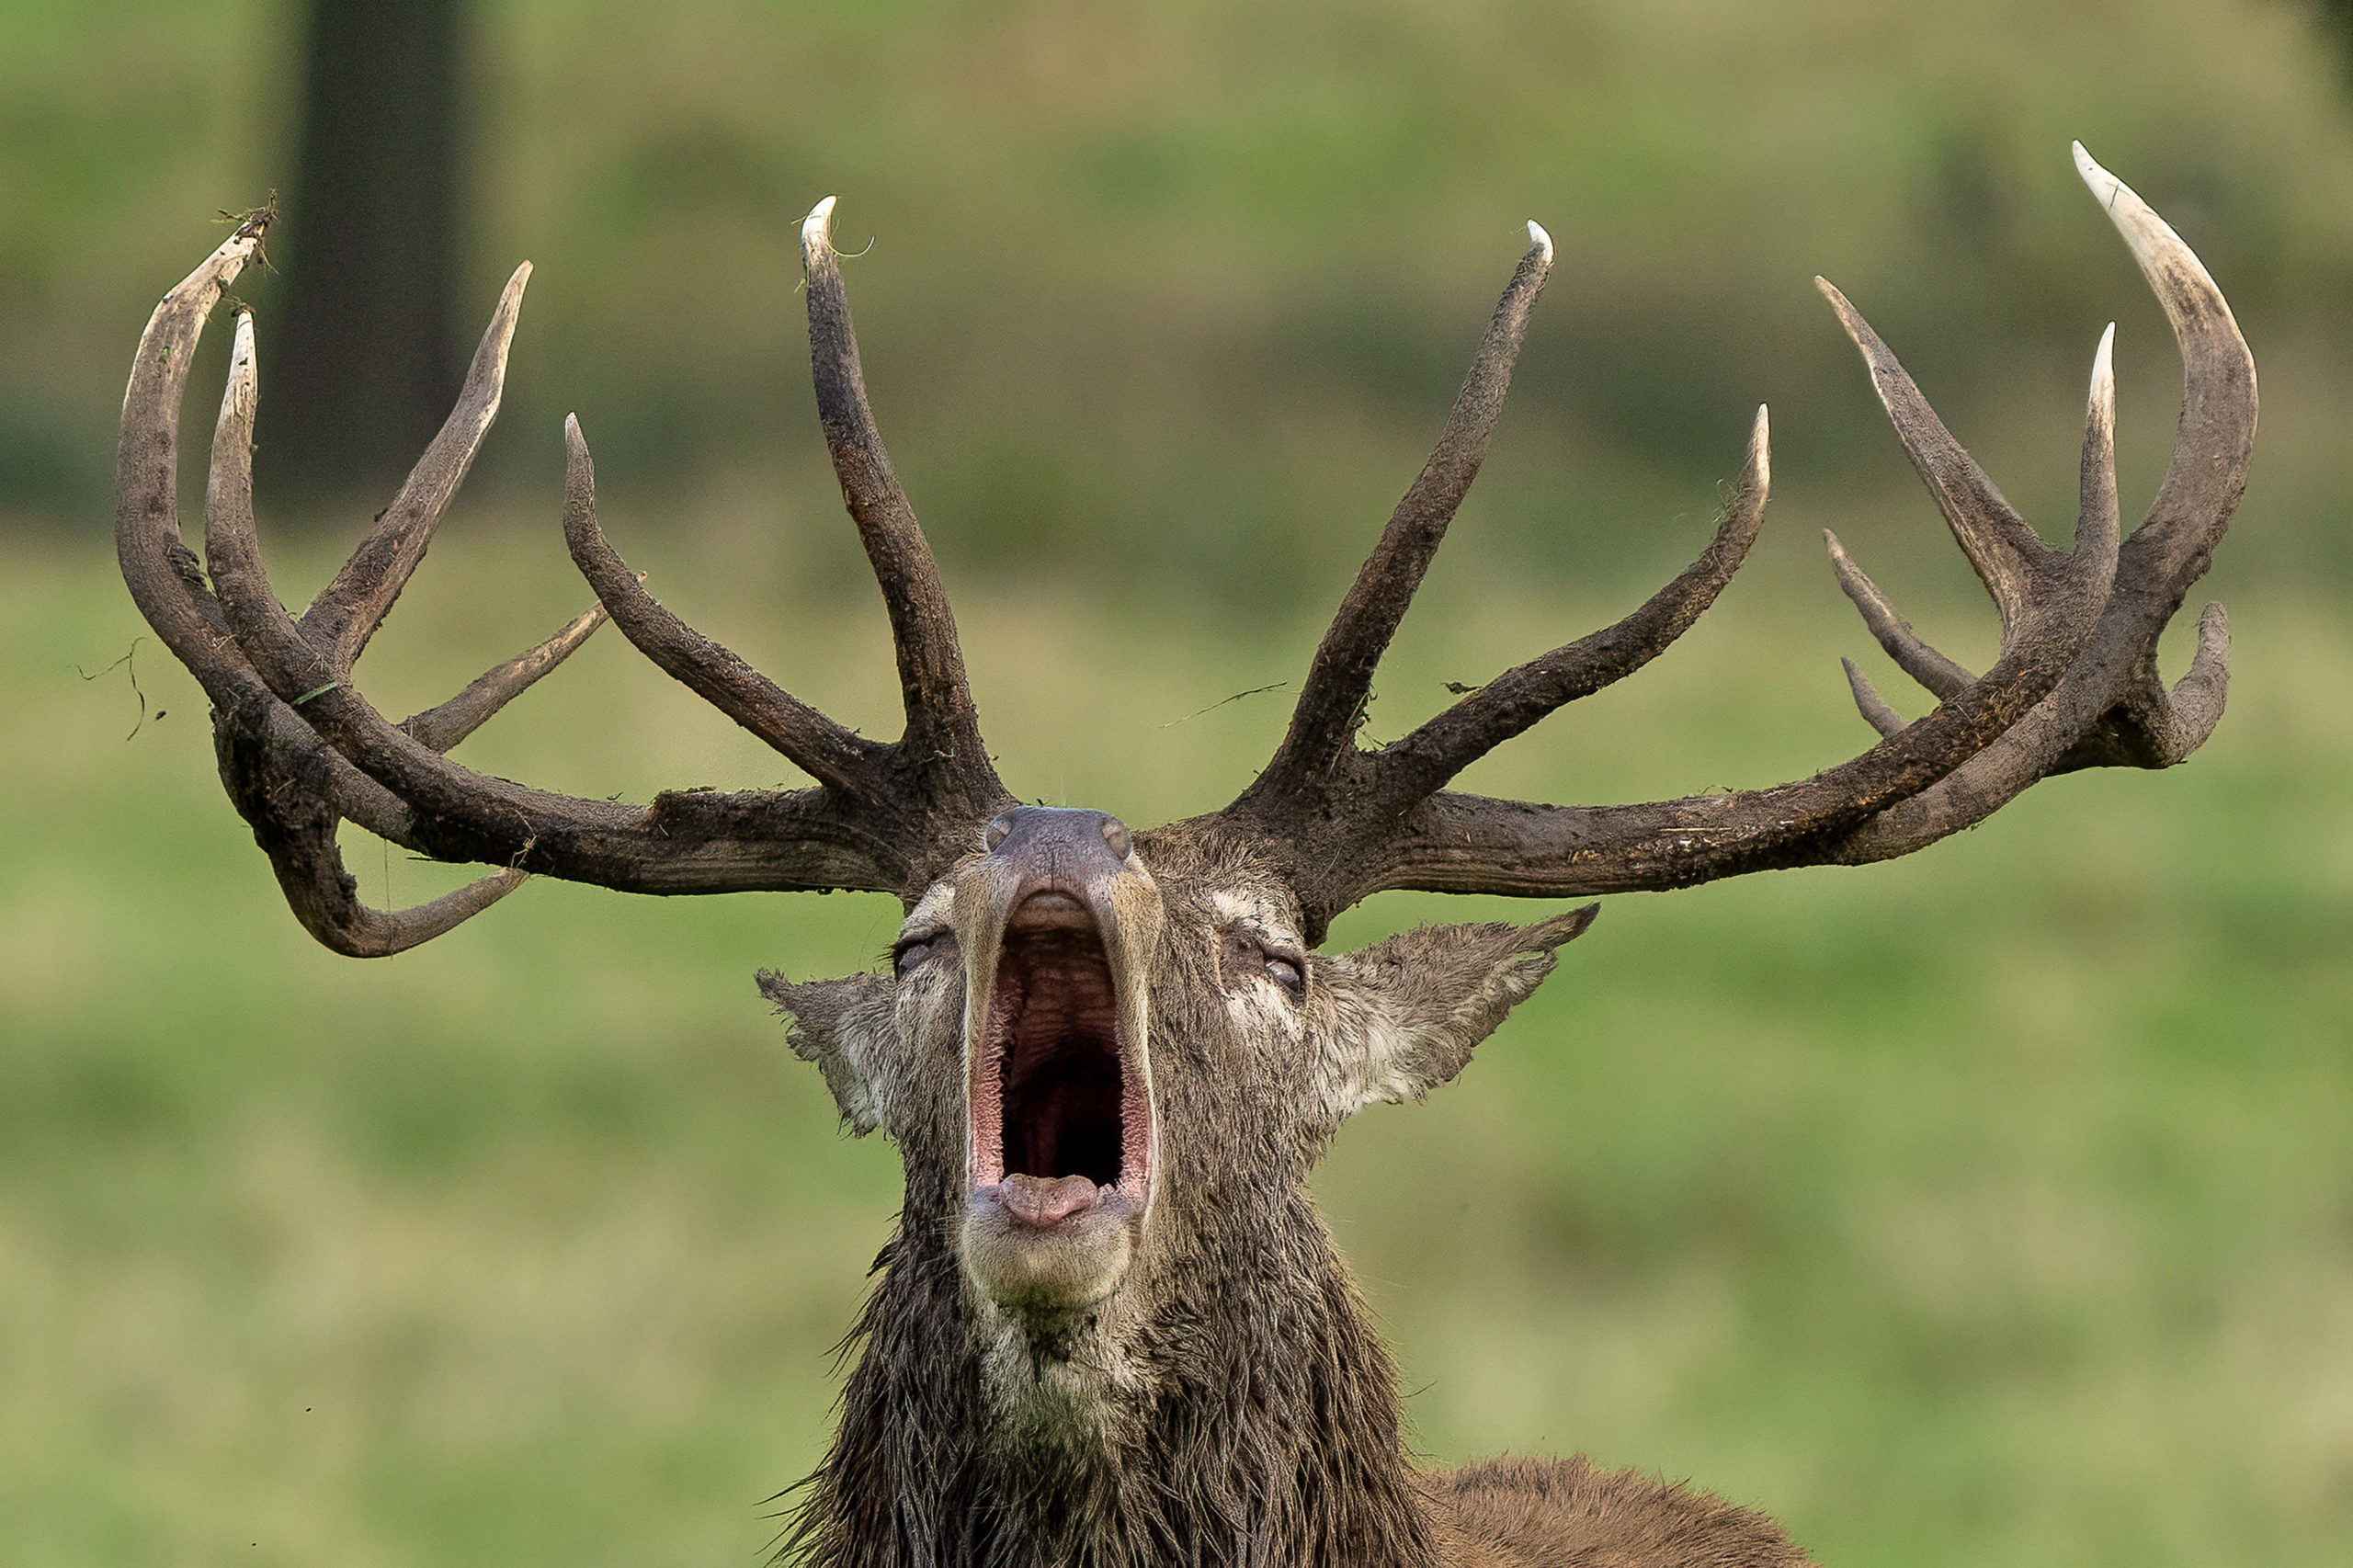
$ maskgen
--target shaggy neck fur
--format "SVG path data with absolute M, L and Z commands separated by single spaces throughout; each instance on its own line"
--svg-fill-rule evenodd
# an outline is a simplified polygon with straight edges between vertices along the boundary
M 945 1227 L 917 1222 L 914 1205 L 881 1262 L 885 1272 L 852 1338 L 864 1342 L 834 1449 L 813 1477 L 783 1556 L 824 1568 L 1130 1568 L 1214 1564 L 1243 1568 L 1427 1568 L 1433 1559 L 1414 1476 L 1403 1457 L 1392 1369 L 1310 1203 L 1295 1193 L 1284 1201 L 1279 1225 L 1255 1226 L 1195 1256 L 1160 1290 L 1152 1316 L 1120 1335 L 1118 1377 L 1080 1373 L 1098 1392 L 1079 1421 L 1008 1415 L 1005 1336 L 969 1295 Z M 1050 1346 L 1023 1351 L 1030 1375 L 1069 1375 Z M 1081 1334 L 1061 1347 L 1078 1359 L 1104 1352 Z

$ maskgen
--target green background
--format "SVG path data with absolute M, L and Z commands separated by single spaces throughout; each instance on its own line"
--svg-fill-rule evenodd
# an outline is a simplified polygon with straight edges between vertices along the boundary
M 578 4 L 520 0 L 480 8 L 472 289 L 483 312 L 516 259 L 537 262 L 502 430 L 361 676 L 384 709 L 422 708 L 585 603 L 555 530 L 559 418 L 576 408 L 597 451 L 609 531 L 672 606 L 808 699 L 875 733 L 893 729 L 886 635 L 825 469 L 805 379 L 793 242 L 799 214 L 835 191 L 879 415 L 952 581 L 991 743 L 1017 792 L 1154 822 L 1230 799 L 1279 735 L 1289 692 L 1211 703 L 1297 675 L 1353 563 L 1419 462 L 1532 215 L 1562 248 L 1488 471 L 1381 677 L 1370 733 L 1395 736 L 1466 683 L 1616 616 L 1696 552 L 1757 401 L 1774 407 L 1776 494 L 1756 560 L 1673 655 L 1479 766 L 1472 787 L 1550 800 L 1641 799 L 1800 775 L 1863 746 L 1835 660 L 1870 648 L 1819 557 L 1828 525 L 1957 657 L 1987 658 L 1993 624 L 1807 278 L 1841 283 L 2028 515 L 2063 533 L 2090 348 L 2117 318 L 2125 505 L 2145 505 L 2164 464 L 2179 378 L 2161 318 L 2066 161 L 2075 136 L 2177 223 L 2233 297 L 2264 373 L 2254 487 L 2208 588 L 2232 607 L 2237 677 L 2223 729 L 2184 771 L 2072 775 L 1915 859 L 1619 900 L 1453 1088 L 1344 1134 L 1321 1190 L 1398 1354 L 1418 1445 L 1434 1458 L 1579 1449 L 1767 1506 L 1827 1564 L 2338 1564 L 2353 1548 L 2353 131 L 2338 41 L 2292 4 Z M 815 976 L 877 962 L 896 907 L 874 896 L 642 900 L 541 881 L 429 949 L 373 965 L 335 959 L 301 937 L 212 778 L 199 693 L 136 622 L 105 539 L 112 417 L 143 312 L 284 170 L 294 38 L 286 6 L 124 2 L 0 6 L 0 1559 L 36 1564 L 753 1563 L 776 1528 L 761 1501 L 808 1470 L 830 1430 L 830 1363 L 897 1195 L 888 1145 L 847 1142 L 749 984 L 756 966 Z M 790 782 L 785 767 L 606 635 L 460 754 L 476 766 L 583 794 Z M 290 517 L 262 502 L 279 587 L 306 594 L 383 497 Z M 1336 946 L 1420 920 L 1538 914 L 1545 906 L 1388 894 L 1343 921 Z M 353 835 L 347 850 L 370 902 L 415 902 L 454 879 Z M 190 432 L 210 415 L 220 343 L 201 360 Z M 259 279 L 266 455 L 272 284 Z

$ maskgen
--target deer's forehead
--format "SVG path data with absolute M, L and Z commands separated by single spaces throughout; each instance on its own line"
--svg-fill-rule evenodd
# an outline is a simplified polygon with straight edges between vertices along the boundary
M 1263 892 L 1247 888 L 1224 887 L 1209 890 L 1204 901 L 1213 923 L 1218 928 L 1237 927 L 1256 936 L 1279 940 L 1291 946 L 1299 946 L 1299 937 L 1286 901 L 1270 891 Z

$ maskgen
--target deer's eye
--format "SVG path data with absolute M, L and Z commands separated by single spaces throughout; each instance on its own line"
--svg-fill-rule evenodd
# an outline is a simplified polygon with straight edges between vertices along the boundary
M 950 944 L 949 934 L 944 931 L 936 931 L 910 937 L 900 941 L 893 949 L 893 968 L 898 974 L 905 976 L 938 953 L 946 949 Z
M 1295 1001 L 1305 994 L 1305 959 L 1296 951 L 1277 949 L 1256 932 L 1237 926 L 1221 928 L 1221 965 L 1223 983 L 1229 987 L 1239 991 L 1260 977 L 1275 983 Z

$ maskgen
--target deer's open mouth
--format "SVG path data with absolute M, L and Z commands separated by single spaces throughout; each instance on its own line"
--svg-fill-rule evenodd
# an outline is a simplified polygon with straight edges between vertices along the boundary
M 1032 892 L 1010 914 L 994 970 L 986 1013 L 972 1054 L 971 1095 L 972 1176 L 975 1190 L 995 1187 L 1017 1219 L 1048 1227 L 1115 1197 L 1141 1205 L 1149 1187 L 1150 1102 L 1139 1046 L 1125 1039 L 1118 986 L 1097 918 L 1082 901 L 1057 891 Z

